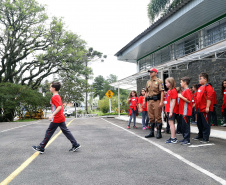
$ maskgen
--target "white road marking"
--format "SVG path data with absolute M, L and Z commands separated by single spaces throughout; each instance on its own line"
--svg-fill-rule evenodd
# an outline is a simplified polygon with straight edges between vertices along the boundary
M 226 185 L 226 180 L 222 179 L 222 178 L 217 176 L 214 174 L 191 162 L 180 155 L 175 153 L 168 149 L 150 140 L 138 135 L 135 133 L 113 123 L 102 118 L 101 119 L 113 125 L 130 133 L 137 137 L 150 143 L 154 145 L 164 151 L 179 159 L 181 161 L 187 164 L 197 170 L 201 172 L 210 177 L 216 181 L 222 184 L 222 185 Z
M 1 131 L 0 132 L 1 133 L 5 132 L 19 128 L 21 128 L 27 126 L 32 125 L 41 121 L 39 121 L 29 124 L 16 127 L 9 129 Z
M 187 146 L 193 148 L 199 147 L 210 146 L 215 145 L 214 143 L 206 143 L 208 144 L 195 145 Z

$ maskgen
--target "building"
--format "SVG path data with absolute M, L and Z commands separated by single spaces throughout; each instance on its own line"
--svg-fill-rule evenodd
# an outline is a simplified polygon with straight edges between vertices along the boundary
M 210 80 L 217 94 L 218 105 L 217 110 L 219 116 L 221 112 L 222 97 L 220 93 L 222 80 L 226 79 L 226 73 L 225 69 L 226 63 L 226 0 L 185 0 L 179 4 L 171 11 L 166 14 L 154 23 L 115 54 L 119 60 L 127 62 L 137 63 L 137 73 L 124 79 L 123 79 L 111 84 L 113 86 L 118 88 L 133 89 L 139 91 L 145 86 L 149 76 L 147 70 L 154 66 L 158 71 L 158 77 L 164 79 L 168 77 L 174 77 L 178 87 L 180 78 L 184 76 L 188 76 L 191 77 L 191 84 L 198 84 L 198 74 L 201 72 L 208 72 Z

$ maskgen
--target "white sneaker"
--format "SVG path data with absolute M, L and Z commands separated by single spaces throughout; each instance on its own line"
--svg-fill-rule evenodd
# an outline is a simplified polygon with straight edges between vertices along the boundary
M 226 123 L 221 126 L 226 127 Z

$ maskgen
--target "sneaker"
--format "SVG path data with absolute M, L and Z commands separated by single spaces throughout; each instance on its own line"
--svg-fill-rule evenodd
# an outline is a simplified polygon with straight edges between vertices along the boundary
M 209 140 L 206 140 L 204 139 L 199 142 L 205 144 L 209 143 Z
M 143 130 L 146 130 L 146 127 L 143 127 Z
M 198 123 L 193 121 L 191 123 L 192 125 L 196 125 Z
M 181 142 L 179 143 L 183 143 L 185 140 L 183 139 L 178 141 Z
M 40 152 L 42 155 L 44 153 L 45 149 L 41 148 L 41 146 L 32 146 L 33 150 Z
M 178 142 L 177 138 L 172 139 L 171 137 L 171 143 L 177 144 L 176 143 Z
M 167 141 L 166 139 L 166 143 L 171 143 L 172 138 L 170 137 Z
M 146 126 L 146 129 L 149 129 L 149 126 Z
M 180 132 L 175 133 L 178 135 L 182 135 L 182 133 Z
M 195 136 L 197 137 L 191 139 L 195 140 L 199 140 L 203 139 L 203 138 L 199 136 Z
M 128 129 L 130 129 L 130 126 L 127 126 Z
M 132 127 L 135 129 L 137 129 L 137 127 L 135 126 Z
M 192 144 L 188 141 L 186 140 L 182 142 L 181 145 L 188 145 Z
M 226 123 L 225 123 L 221 126 L 226 127 Z
M 80 144 L 75 145 L 77 146 L 72 145 L 72 148 L 68 151 L 72 152 L 75 152 L 76 151 L 81 147 Z

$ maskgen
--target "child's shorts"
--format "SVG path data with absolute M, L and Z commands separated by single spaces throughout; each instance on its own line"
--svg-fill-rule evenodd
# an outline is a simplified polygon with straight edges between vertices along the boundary
M 174 112 L 171 118 L 169 118 L 169 112 L 167 112 L 167 114 L 168 120 L 172 120 L 175 121 L 176 116 L 176 112 L 175 114 Z

